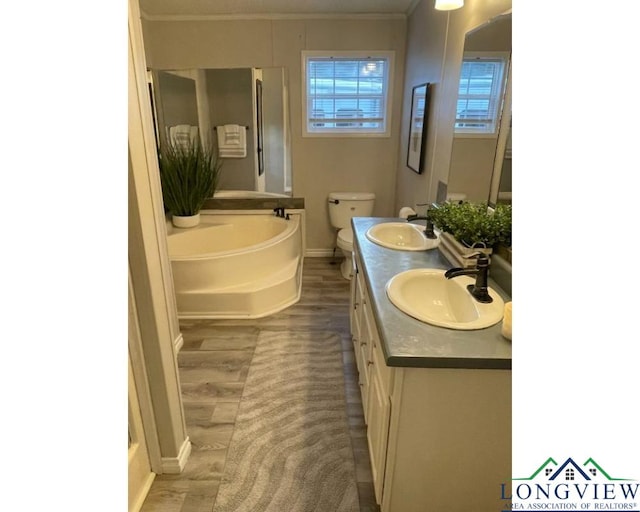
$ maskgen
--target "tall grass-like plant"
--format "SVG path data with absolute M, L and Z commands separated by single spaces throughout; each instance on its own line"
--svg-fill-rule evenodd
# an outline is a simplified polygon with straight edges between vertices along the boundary
M 218 184 L 222 162 L 214 146 L 205 147 L 197 141 L 186 145 L 175 145 L 169 144 L 161 150 L 159 157 L 160 178 L 165 209 L 175 216 L 190 216 L 195 215 L 201 210 L 205 200 L 213 196 Z

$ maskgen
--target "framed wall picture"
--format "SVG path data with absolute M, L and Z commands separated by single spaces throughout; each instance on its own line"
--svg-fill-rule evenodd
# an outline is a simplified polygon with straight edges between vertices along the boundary
M 258 176 L 261 176 L 265 172 L 264 161 L 264 136 L 263 113 L 262 81 L 260 79 L 256 79 L 256 108 L 257 142 L 258 170 Z
M 411 169 L 419 174 L 423 172 L 426 149 L 426 143 L 428 106 L 430 83 L 423 83 L 412 88 L 412 97 L 410 123 L 407 156 L 407 166 Z

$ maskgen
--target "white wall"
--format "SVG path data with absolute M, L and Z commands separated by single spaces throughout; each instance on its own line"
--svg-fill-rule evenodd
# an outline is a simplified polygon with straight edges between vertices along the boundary
M 160 180 L 154 169 L 158 168 L 157 155 L 152 143 L 154 139 L 150 99 L 146 79 L 146 70 L 137 2 L 129 0 L 128 119 L 128 141 L 129 153 L 128 256 L 132 295 L 135 301 L 140 344 L 134 373 L 147 377 L 150 403 L 146 400 L 141 404 L 153 417 L 145 417 L 145 435 L 150 451 L 154 472 L 178 473 L 183 469 L 190 452 L 191 447 L 186 431 L 177 368 L 177 347 L 182 341 L 177 314 L 167 246 Z M 140 367 L 143 358 L 145 368 Z
M 329 224 L 327 198 L 330 191 L 371 191 L 377 195 L 374 215 L 385 216 L 393 214 L 402 99 L 405 49 L 406 21 L 403 16 L 382 18 L 220 20 L 192 21 L 143 21 L 148 66 L 155 69 L 284 67 L 288 70 L 291 131 L 291 157 L 293 196 L 304 197 L 307 214 L 307 246 L 310 251 L 333 249 L 336 235 Z M 302 138 L 301 71 L 301 54 L 302 50 L 394 50 L 396 56 L 392 103 L 391 138 Z

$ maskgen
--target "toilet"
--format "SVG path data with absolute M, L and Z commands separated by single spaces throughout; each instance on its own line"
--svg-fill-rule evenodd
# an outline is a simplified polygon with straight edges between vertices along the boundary
M 351 218 L 356 217 L 363 217 L 372 216 L 375 198 L 375 193 L 365 192 L 333 192 L 329 194 L 329 213 L 331 225 L 338 230 L 336 244 L 341 250 L 344 256 L 343 260 L 340 267 L 342 276 L 346 279 L 351 279 L 353 271 L 352 255 L 353 251 L 353 233 L 351 225 Z

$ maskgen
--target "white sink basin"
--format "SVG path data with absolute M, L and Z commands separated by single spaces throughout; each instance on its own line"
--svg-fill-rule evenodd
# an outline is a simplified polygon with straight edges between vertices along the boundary
M 494 301 L 486 304 L 481 303 L 474 299 L 467 289 L 467 285 L 475 283 L 475 277 L 463 276 L 447 279 L 443 276 L 446 270 L 422 268 L 399 273 L 389 280 L 386 286 L 387 295 L 392 303 L 403 312 L 421 321 L 432 325 L 459 330 L 470 330 L 486 328 L 501 321 L 504 313 L 504 300 L 490 287 L 488 292 Z
M 430 239 L 425 236 L 424 231 L 424 226 L 417 225 L 406 222 L 386 222 L 372 226 L 366 233 L 366 237 L 371 241 L 381 246 L 397 250 L 410 251 L 416 251 L 432 249 L 438 246 L 440 242 L 439 236 L 435 239 Z

